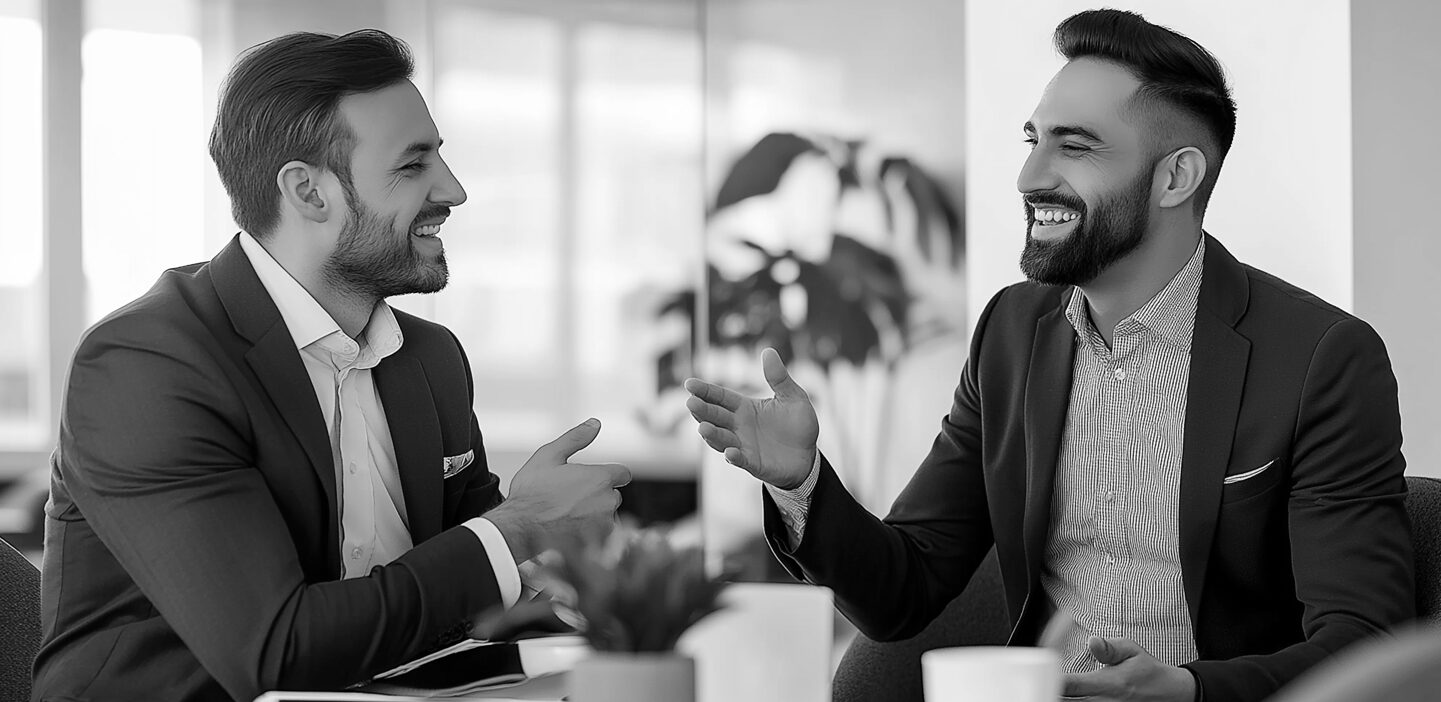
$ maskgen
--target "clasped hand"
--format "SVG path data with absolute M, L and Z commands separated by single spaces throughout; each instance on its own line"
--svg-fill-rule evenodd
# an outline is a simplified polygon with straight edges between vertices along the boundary
M 814 462 L 819 428 L 816 414 L 806 392 L 792 379 L 775 349 L 767 348 L 762 353 L 762 369 L 774 396 L 766 399 L 751 398 L 725 387 L 693 378 L 685 380 L 684 387 L 692 395 L 687 400 L 687 408 L 698 423 L 698 433 L 711 448 L 723 454 L 726 461 L 747 471 L 762 481 L 783 489 L 793 489 L 805 480 Z

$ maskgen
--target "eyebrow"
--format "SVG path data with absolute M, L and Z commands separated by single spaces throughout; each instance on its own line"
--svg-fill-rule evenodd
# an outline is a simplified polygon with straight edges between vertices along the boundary
M 1058 125 L 1050 128 L 1046 131 L 1052 136 L 1060 137 L 1071 136 L 1077 136 L 1098 143 L 1104 143 L 1104 140 L 1099 137 L 1096 133 L 1085 127 L 1077 125 Z M 1023 125 L 1023 131 L 1028 134 L 1034 135 L 1037 131 L 1032 122 L 1028 121 Z
M 438 150 L 444 143 L 444 139 L 439 139 L 435 142 L 423 141 L 413 142 L 405 148 L 397 159 L 397 163 L 404 162 L 414 156 L 430 153 Z

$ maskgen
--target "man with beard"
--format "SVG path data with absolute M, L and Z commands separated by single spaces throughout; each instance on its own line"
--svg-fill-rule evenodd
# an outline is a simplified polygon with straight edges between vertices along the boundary
M 342 689 L 463 636 L 472 616 L 516 602 L 521 590 L 517 567 L 553 539 L 606 533 L 629 475 L 624 466 L 567 464 L 600 430 L 592 418 L 539 449 L 516 475 L 505 500 L 486 462 L 466 357 L 448 329 L 388 307 L 387 296 L 440 290 L 448 281 L 440 227 L 466 195 L 440 154 L 441 137 L 413 83 L 409 49 L 381 31 L 343 35 L 291 34 L 255 47 L 237 62 L 223 90 L 209 148 L 243 231 L 210 262 L 170 270 L 141 298 L 110 315 L 84 335 L 70 371 L 47 509 L 43 604 L 44 643 L 35 664 L 37 699 L 248 700 L 269 689 Z
M 1127 11 L 1103 10 L 1076 14 L 1056 28 L 1055 45 L 1068 62 L 1047 86 L 1024 131 L 1032 150 L 1018 177 L 1028 223 L 1021 267 L 1030 281 L 1002 289 L 979 317 L 965 369 L 933 447 L 884 521 L 869 514 L 847 493 L 817 446 L 816 412 L 772 349 L 761 360 L 775 397 L 757 400 L 697 379 L 687 380 L 688 406 L 706 443 L 764 482 L 766 530 L 774 551 L 793 576 L 832 587 L 843 612 L 874 640 L 904 639 L 924 628 L 963 588 L 993 545 L 997 553 L 1014 644 L 1035 645 L 1048 620 L 1075 622 L 1059 640 L 1067 696 L 1101 700 L 1261 700 L 1336 650 L 1414 615 L 1413 574 L 1395 380 L 1382 342 L 1366 323 L 1268 274 L 1240 263 L 1202 228 L 1202 218 L 1235 129 L 1235 108 L 1217 60 L 1195 42 Z

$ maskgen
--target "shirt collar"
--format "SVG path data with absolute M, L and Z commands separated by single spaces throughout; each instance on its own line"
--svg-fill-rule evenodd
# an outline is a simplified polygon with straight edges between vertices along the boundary
M 262 284 L 274 302 L 293 339 L 297 349 L 302 349 L 333 334 L 344 333 L 335 321 L 303 286 L 286 271 L 252 235 L 242 231 L 239 236 L 241 246 Z M 364 345 L 370 348 L 378 358 L 383 358 L 397 351 L 403 343 L 403 334 L 392 310 L 383 299 L 376 304 L 362 333 Z
M 1180 350 L 1190 351 L 1204 260 L 1205 240 L 1202 236 L 1192 256 L 1163 289 L 1144 305 L 1117 325 L 1117 330 L 1124 330 L 1127 326 L 1144 327 Z M 1076 332 L 1084 337 L 1093 326 L 1088 313 L 1085 295 L 1081 288 L 1076 288 L 1067 306 L 1066 315 Z

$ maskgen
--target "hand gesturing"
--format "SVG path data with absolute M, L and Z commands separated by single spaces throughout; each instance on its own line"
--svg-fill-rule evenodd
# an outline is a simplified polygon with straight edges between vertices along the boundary
M 779 488 L 790 489 L 802 483 L 810 472 L 815 456 L 819 428 L 816 414 L 807 394 L 790 376 L 776 351 L 767 347 L 762 353 L 762 365 L 765 378 L 774 393 L 773 397 L 764 399 L 750 398 L 728 388 L 692 378 L 685 381 L 685 389 L 693 396 L 687 399 L 687 408 L 699 423 L 698 432 L 710 447 L 723 454 L 727 462 L 746 470 L 759 479 Z

